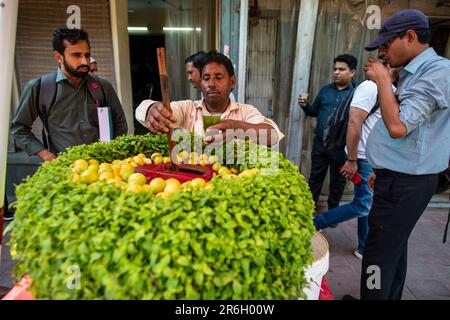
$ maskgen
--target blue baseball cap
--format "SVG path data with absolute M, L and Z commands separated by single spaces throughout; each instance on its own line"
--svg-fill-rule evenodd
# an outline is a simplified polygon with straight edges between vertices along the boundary
M 429 18 L 422 12 L 418 10 L 414 9 L 406 9 L 397 12 L 392 16 L 385 20 L 380 29 L 377 38 L 364 48 L 368 51 L 372 51 L 378 48 L 389 40 L 397 34 L 409 30 L 416 30 L 429 29 Z

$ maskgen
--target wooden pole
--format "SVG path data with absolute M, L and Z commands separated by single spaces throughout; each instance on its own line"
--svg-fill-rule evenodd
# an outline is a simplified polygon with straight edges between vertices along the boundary
M 161 47 L 162 48 L 157 48 L 157 53 L 158 65 L 160 80 L 161 89 L 162 97 L 162 102 L 165 108 L 172 114 L 172 110 L 170 104 L 170 98 L 168 82 L 168 76 L 166 64 L 166 55 L 165 48 Z M 172 169 L 176 169 L 175 165 L 172 159 L 172 151 L 176 144 L 172 140 L 173 129 L 170 129 L 167 134 L 169 147 L 169 153 L 171 157 L 172 163 Z

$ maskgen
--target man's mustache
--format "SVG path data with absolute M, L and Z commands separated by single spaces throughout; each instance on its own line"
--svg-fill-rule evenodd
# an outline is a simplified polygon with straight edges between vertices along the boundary
M 79 65 L 81 66 L 77 67 L 77 71 L 78 70 L 82 68 L 86 68 L 90 69 L 90 66 L 88 65 Z

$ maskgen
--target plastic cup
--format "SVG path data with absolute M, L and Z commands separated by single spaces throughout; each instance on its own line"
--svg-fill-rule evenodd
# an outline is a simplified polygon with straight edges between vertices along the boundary
M 300 96 L 301 99 L 302 97 L 305 101 L 305 103 L 308 103 L 309 93 L 301 93 Z

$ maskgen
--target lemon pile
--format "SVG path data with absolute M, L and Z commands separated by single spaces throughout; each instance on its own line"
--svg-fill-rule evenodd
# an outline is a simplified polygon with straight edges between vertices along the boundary
M 146 164 L 152 164 L 171 163 L 171 157 L 164 157 L 158 153 L 153 153 L 149 159 L 142 153 L 135 156 L 127 158 L 123 160 L 115 160 L 111 163 L 100 163 L 94 159 L 87 160 L 81 159 L 74 161 L 72 168 L 72 181 L 86 184 L 90 184 L 98 182 L 111 183 L 117 187 L 133 193 L 150 192 L 159 197 L 166 197 L 180 190 L 183 191 L 204 189 L 208 190 L 214 188 L 213 184 L 207 182 L 202 178 L 198 178 L 182 183 L 176 179 L 172 178 L 165 180 L 162 178 L 154 178 L 147 184 L 147 179 L 143 174 L 134 172 L 136 167 Z M 259 168 L 248 169 L 239 173 L 237 169 L 233 168 L 230 169 L 216 162 L 216 155 L 209 156 L 204 154 L 190 153 L 183 151 L 177 155 L 179 163 L 196 164 L 204 165 L 212 164 L 214 174 L 225 180 L 234 179 L 251 176 L 260 172 Z

